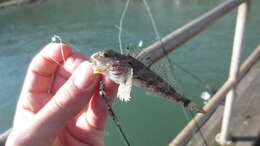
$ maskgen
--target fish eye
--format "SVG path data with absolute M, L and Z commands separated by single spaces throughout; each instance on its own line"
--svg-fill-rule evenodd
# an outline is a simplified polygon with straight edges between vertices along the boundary
M 106 51 L 103 55 L 105 57 L 109 57 L 109 55 Z

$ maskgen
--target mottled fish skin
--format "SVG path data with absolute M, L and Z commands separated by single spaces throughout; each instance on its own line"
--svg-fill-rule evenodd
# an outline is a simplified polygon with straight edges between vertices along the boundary
M 158 75 L 151 70 L 141 62 L 129 55 L 123 55 L 113 51 L 114 50 L 106 50 L 102 52 L 108 55 L 106 56 L 108 57 L 112 60 L 118 62 L 116 63 L 120 62 L 120 65 L 125 66 L 129 66 L 133 68 L 133 84 L 138 87 L 142 88 L 147 91 L 152 93 L 160 97 L 162 97 L 174 102 L 178 103 L 189 109 L 199 113 L 205 113 L 205 111 L 200 107 L 191 101 L 190 99 L 186 98 L 178 93 L 176 91 L 170 84 L 165 81 Z

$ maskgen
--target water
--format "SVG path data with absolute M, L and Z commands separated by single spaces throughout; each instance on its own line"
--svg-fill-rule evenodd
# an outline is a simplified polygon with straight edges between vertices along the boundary
M 26 71 L 28 65 L 31 59 L 44 45 L 48 43 L 53 35 L 56 34 L 60 36 L 77 50 L 82 52 L 89 56 L 94 52 L 105 49 L 115 49 L 119 51 L 118 36 L 118 30 L 115 26 L 119 24 L 122 9 L 124 5 L 123 0 L 78 0 L 77 2 L 68 0 L 50 0 L 45 3 L 38 5 L 29 6 L 5 11 L 0 11 L 0 66 L 1 70 L 0 75 L 0 133 L 11 127 L 16 104 Z M 117 100 L 114 106 L 126 133 L 132 144 L 136 146 L 147 145 L 155 146 L 162 145 L 167 145 L 186 124 L 187 120 L 184 115 L 181 106 L 173 104 L 149 94 L 145 93 L 142 89 L 135 88 L 132 101 L 127 103 L 123 103 Z M 234 11 L 207 30 L 184 45 L 172 54 L 171 57 L 175 62 L 181 65 L 212 85 L 213 87 L 218 88 L 227 79 L 235 22 L 235 14 Z M 150 0 L 149 3 L 161 36 L 163 36 L 193 19 L 222 2 L 222 0 L 166 0 L 162 1 Z M 132 45 L 136 46 L 141 39 L 144 43 L 144 47 L 148 45 L 156 39 L 151 23 L 144 6 L 140 0 L 135 0 L 131 2 L 124 21 L 122 38 L 124 46 Z M 243 59 L 259 44 L 260 32 L 259 26 L 260 20 L 257 11 L 260 1 L 252 1 L 251 12 L 249 18 L 250 21 L 247 26 L 245 48 Z M 185 95 L 202 104 L 202 102 L 198 97 L 203 90 L 205 90 L 202 86 L 188 75 L 177 69 L 175 78 L 182 84 Z M 110 119 L 106 131 L 106 145 L 123 145 L 123 142 Z

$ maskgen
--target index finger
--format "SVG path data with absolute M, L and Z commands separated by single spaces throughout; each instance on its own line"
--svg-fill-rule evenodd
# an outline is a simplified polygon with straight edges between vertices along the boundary
M 47 93 L 49 89 L 49 87 L 52 81 L 52 77 L 53 73 L 55 73 L 59 65 L 67 58 L 72 54 L 72 50 L 69 46 L 64 44 L 50 43 L 43 48 L 32 60 L 27 73 L 23 88 L 23 92 L 40 93 Z

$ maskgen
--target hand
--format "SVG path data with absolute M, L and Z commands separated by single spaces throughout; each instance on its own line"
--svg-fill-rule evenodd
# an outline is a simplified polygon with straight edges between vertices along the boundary
M 83 55 L 79 53 L 74 53 L 68 45 L 52 43 L 44 47 L 33 59 L 29 67 L 17 106 L 12 133 L 9 135 L 7 142 L 7 146 L 91 146 L 104 146 L 104 129 L 108 114 L 104 101 L 99 95 L 98 86 L 101 76 L 93 74 L 91 65 Z M 117 85 L 113 82 L 106 78 L 104 80 L 106 93 L 111 104 L 117 91 Z

